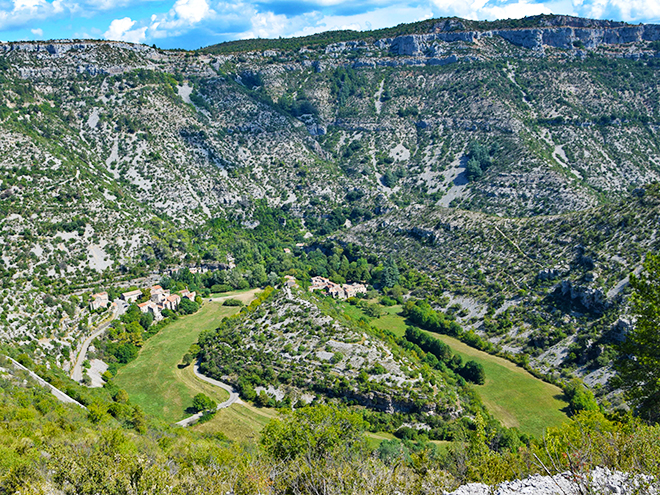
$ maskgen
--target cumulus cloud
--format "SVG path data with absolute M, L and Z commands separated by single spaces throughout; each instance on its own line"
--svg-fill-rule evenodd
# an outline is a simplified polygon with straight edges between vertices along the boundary
M 660 20 L 660 1 L 656 0 L 573 0 L 573 4 L 575 9 L 579 15 L 594 18 L 603 18 L 620 20 L 629 22 L 646 21 L 656 21 Z
M 501 5 L 487 6 L 487 5 L 480 9 L 479 14 L 481 19 L 482 18 L 491 20 L 496 19 L 519 18 L 543 14 L 551 14 L 552 12 L 551 8 L 542 3 L 533 3 L 523 0 L 519 0 L 518 2 Z
M 84 0 L 84 9 L 88 11 L 106 11 L 115 9 L 125 7 L 131 4 L 131 0 Z
M 31 29 L 32 34 L 37 37 L 43 37 L 43 30 L 39 28 L 35 28 L 37 29 Z
M 405 22 L 412 22 L 433 17 L 431 10 L 428 6 L 409 6 L 402 3 L 395 6 L 369 10 L 361 13 L 350 15 L 327 14 L 321 10 L 316 10 L 292 16 L 270 12 L 254 12 L 250 17 L 250 28 L 236 36 L 243 39 L 256 37 L 271 38 L 294 36 L 304 36 L 331 30 L 355 30 L 376 29 L 391 26 Z
M 528 16 L 553 13 L 553 9 L 548 5 L 527 0 L 506 1 L 484 0 L 431 0 L 435 8 L 437 15 L 444 16 L 457 16 L 469 19 L 478 20 L 489 20 L 511 18 L 520 18 Z
M 140 0 L 0 0 L 0 31 L 18 29 L 33 30 L 34 37 L 43 37 L 38 32 L 39 23 L 71 18 L 71 24 L 60 32 L 49 24 L 49 34 L 53 33 L 56 37 L 75 37 L 73 33 L 88 32 L 94 37 L 139 42 L 161 40 L 160 45 L 166 47 L 194 48 L 227 40 L 258 37 L 267 38 L 308 35 L 328 30 L 345 29 L 375 29 L 432 17 L 455 16 L 472 19 L 520 18 L 525 16 L 552 13 L 638 22 L 660 21 L 660 0 L 405 0 L 401 2 L 389 0 L 169 0 L 161 10 L 152 10 L 166 1 Z M 85 24 L 75 24 L 84 18 Z
M 63 0 L 55 0 L 51 3 L 44 0 L 13 0 L 11 9 L 4 9 L 0 6 L 0 30 L 8 30 L 23 27 L 29 27 L 36 22 L 56 17 L 65 10 Z
M 152 14 L 149 29 L 149 35 L 153 38 L 163 38 L 167 37 L 178 36 L 189 31 L 201 22 L 213 20 L 216 16 L 216 12 L 211 8 L 207 0 L 177 0 L 172 8 L 165 14 Z M 222 20 L 220 19 L 219 23 L 222 24 Z M 233 14 L 228 12 L 230 16 Z
M 196 24 L 206 17 L 210 12 L 210 8 L 206 0 L 177 0 L 172 9 L 181 21 L 191 24 Z
M 146 38 L 146 33 L 147 27 L 143 27 L 134 29 L 130 29 L 137 23 L 129 17 L 126 17 L 121 19 L 116 19 L 112 21 L 108 29 L 104 34 L 104 37 L 109 40 L 130 42 L 137 43 L 143 42 Z
M 432 0 L 432 3 L 440 14 L 444 16 L 457 16 L 470 19 L 478 19 L 478 12 L 484 7 L 488 0 Z
M 255 13 L 251 18 L 251 22 L 252 26 L 250 31 L 242 33 L 240 37 L 244 39 L 253 38 L 268 38 L 281 36 L 291 32 L 292 25 L 292 21 L 284 15 L 276 15 L 270 11 L 265 13 Z

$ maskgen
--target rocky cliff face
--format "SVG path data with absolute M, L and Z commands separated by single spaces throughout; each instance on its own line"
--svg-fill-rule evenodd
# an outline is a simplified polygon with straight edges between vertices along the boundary
M 605 45 L 618 45 L 632 43 L 651 42 L 660 40 L 660 26 L 656 25 L 642 26 L 608 27 L 554 27 L 519 29 L 509 29 L 486 31 L 440 32 L 436 33 L 401 36 L 396 38 L 379 40 L 377 45 L 382 48 L 388 48 L 397 55 L 418 56 L 425 56 L 429 49 L 433 49 L 436 42 L 452 43 L 460 41 L 470 43 L 474 43 L 497 36 L 515 45 L 528 49 L 541 51 L 546 47 L 558 48 L 571 50 L 576 48 L 576 44 L 580 44 L 582 48 L 593 49 Z

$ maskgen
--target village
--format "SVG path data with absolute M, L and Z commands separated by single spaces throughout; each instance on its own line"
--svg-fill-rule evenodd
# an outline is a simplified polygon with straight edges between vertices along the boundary
M 152 313 L 155 322 L 163 318 L 162 312 L 165 310 L 176 311 L 181 303 L 182 297 L 194 302 L 197 295 L 195 291 L 184 290 L 179 294 L 171 294 L 170 290 L 164 289 L 159 285 L 152 285 L 148 291 L 150 300 L 139 303 L 136 302 L 146 294 L 141 290 L 134 290 L 122 293 L 120 298 L 127 304 L 136 303 L 142 313 Z M 111 302 L 107 292 L 101 292 L 92 295 L 89 305 L 92 311 L 99 309 L 105 309 L 109 307 L 116 306 L 116 302 Z
M 316 276 L 311 279 L 311 284 L 309 288 L 309 292 L 318 291 L 323 291 L 335 298 L 340 299 L 346 299 L 355 297 L 359 294 L 366 294 L 368 289 L 364 284 L 355 283 L 349 284 L 337 284 L 324 277 Z

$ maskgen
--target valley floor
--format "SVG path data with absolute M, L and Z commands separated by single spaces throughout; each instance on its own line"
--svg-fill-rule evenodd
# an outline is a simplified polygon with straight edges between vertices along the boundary
M 167 326 L 147 342 L 137 358 L 119 371 L 114 382 L 129 393 L 132 402 L 139 405 L 149 414 L 171 423 L 189 416 L 193 397 L 199 393 L 204 393 L 220 404 L 229 398 L 227 391 L 203 381 L 194 375 L 193 366 L 179 367 L 183 356 L 196 341 L 202 331 L 215 329 L 224 317 L 237 313 L 240 308 L 223 306 L 222 302 L 231 297 L 248 303 L 254 298 L 256 290 L 214 298 L 207 301 L 198 313 L 181 318 Z M 474 360 L 483 365 L 486 372 L 486 383 L 475 388 L 490 412 L 504 425 L 540 437 L 547 427 L 557 426 L 567 421 L 561 389 L 538 379 L 509 361 L 472 348 L 457 340 L 444 335 L 432 334 L 451 347 L 453 352 L 460 355 L 464 360 Z M 254 407 L 250 404 L 240 403 L 219 411 L 211 420 L 193 428 L 206 433 L 223 433 L 232 441 L 255 441 L 260 431 L 276 414 L 272 409 Z M 389 330 L 400 336 L 405 332 L 406 320 L 399 314 L 401 306 L 384 307 L 386 314 L 380 318 L 372 319 L 371 324 L 378 328 Z M 338 302 L 339 308 L 355 318 L 364 316 L 359 308 Z M 385 439 L 374 436 L 371 440 L 375 442 Z
M 212 302 L 206 302 L 196 314 L 183 317 L 165 327 L 156 335 L 147 341 L 136 359 L 121 369 L 115 378 L 115 383 L 127 391 L 132 402 L 139 405 L 149 414 L 172 423 L 191 415 L 186 410 L 191 406 L 193 397 L 199 393 L 204 393 L 220 404 L 230 396 L 226 391 L 203 381 L 196 377 L 192 365 L 179 368 L 184 355 L 197 340 L 202 331 L 215 329 L 224 317 L 237 313 L 240 307 L 222 306 L 222 301 L 233 298 L 248 302 L 253 299 L 256 290 L 221 297 Z
M 525 433 L 542 436 L 546 428 L 560 425 L 569 419 L 563 409 L 568 405 L 562 399 L 563 394 L 560 388 L 536 378 L 525 370 L 507 360 L 470 347 L 460 341 L 449 336 L 431 333 L 435 337 L 449 345 L 454 353 L 460 355 L 464 361 L 473 360 L 481 364 L 486 372 L 486 384 L 474 386 L 487 408 L 504 426 L 517 428 Z M 390 331 L 401 337 L 405 332 L 406 320 L 399 314 L 401 306 L 383 307 L 386 314 L 379 318 L 371 319 L 370 324 L 378 328 Z M 346 311 L 355 318 L 365 316 L 358 307 L 342 304 Z

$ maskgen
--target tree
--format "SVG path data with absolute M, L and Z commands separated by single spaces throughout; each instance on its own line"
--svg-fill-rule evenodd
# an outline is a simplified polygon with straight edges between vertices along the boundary
M 195 313 L 199 309 L 199 305 L 195 302 L 185 298 L 183 298 L 180 303 L 178 309 L 181 314 L 186 315 Z
M 186 367 L 190 365 L 193 361 L 193 355 L 189 352 L 188 352 L 184 354 L 182 361 L 183 366 Z
M 261 443 L 269 454 L 279 460 L 293 460 L 304 456 L 310 459 L 323 460 L 331 454 L 348 454 L 358 452 L 365 447 L 364 429 L 365 425 L 361 415 L 333 407 L 324 405 L 305 407 L 297 410 L 282 419 L 273 419 L 263 430 Z
M 466 174 L 469 181 L 479 178 L 483 173 L 491 164 L 491 159 L 488 148 L 476 142 L 472 142 L 469 147 L 468 154 L 468 161 L 466 167 Z
M 256 398 L 255 402 L 258 407 L 265 407 L 269 404 L 270 398 L 263 390 L 259 392 L 259 393 L 256 397 Z
M 133 427 L 137 432 L 142 434 L 146 433 L 147 429 L 147 423 L 145 415 L 143 411 L 137 404 L 133 409 L 132 414 L 131 422 Z
M 590 411 L 599 411 L 600 408 L 592 392 L 585 387 L 580 380 L 575 379 L 565 386 L 564 393 L 569 403 L 570 414 L 572 416 L 583 410 Z
M 254 287 L 261 287 L 266 284 L 268 278 L 264 266 L 260 264 L 253 267 L 251 278 L 251 285 Z
M 390 257 L 384 264 L 383 271 L 381 277 L 382 282 L 384 287 L 392 287 L 399 283 L 400 273 L 397 265 L 393 258 Z
M 105 405 L 99 401 L 95 401 L 87 406 L 88 414 L 88 418 L 92 423 L 97 424 L 103 421 L 108 418 L 107 409 Z
M 643 265 L 644 271 L 639 276 L 631 275 L 629 280 L 633 290 L 631 298 L 633 312 L 637 318 L 636 322 L 619 349 L 619 357 L 615 364 L 619 376 L 615 381 L 624 391 L 627 398 L 641 417 L 654 422 L 660 421 L 660 255 L 648 255 Z
M 485 382 L 485 372 L 483 366 L 475 361 L 468 361 L 460 371 L 461 376 L 467 380 L 479 385 L 483 385 Z
M 469 181 L 479 178 L 483 173 L 480 163 L 476 160 L 472 158 L 468 160 L 466 167 L 466 174 Z
M 200 412 L 210 410 L 214 410 L 217 408 L 217 404 L 214 400 L 202 393 L 196 395 L 193 399 L 192 406 L 196 412 Z
M 142 314 L 140 318 L 139 323 L 141 325 L 146 332 L 153 322 L 154 318 L 152 313 L 149 311 L 147 312 Z
M 113 400 L 116 402 L 125 404 L 128 403 L 129 399 L 128 393 L 124 390 L 123 389 L 119 389 L 113 396 Z

